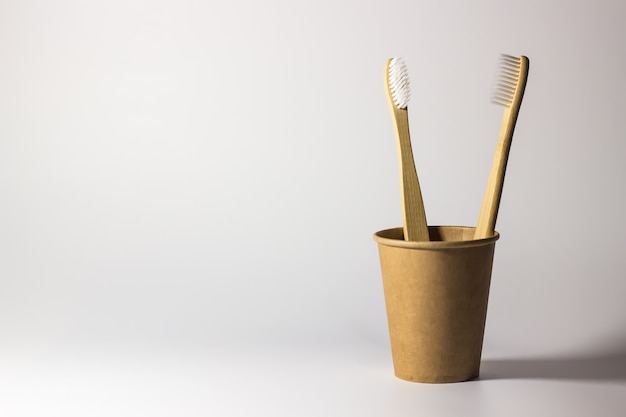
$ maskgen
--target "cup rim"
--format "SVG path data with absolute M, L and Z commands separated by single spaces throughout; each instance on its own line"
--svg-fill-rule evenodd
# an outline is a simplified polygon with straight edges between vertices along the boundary
M 411 249 L 420 249 L 435 250 L 442 249 L 465 248 L 489 245 L 494 243 L 499 239 L 500 235 L 496 230 L 491 237 L 478 239 L 472 239 L 437 241 L 406 241 L 401 238 L 403 235 L 403 227 L 396 227 L 394 228 L 384 229 L 374 233 L 373 238 L 378 244 L 387 246 Z M 463 226 L 437 225 L 428 227 L 431 234 L 435 233 L 440 230 L 451 229 L 459 229 L 466 233 L 471 233 L 476 227 Z

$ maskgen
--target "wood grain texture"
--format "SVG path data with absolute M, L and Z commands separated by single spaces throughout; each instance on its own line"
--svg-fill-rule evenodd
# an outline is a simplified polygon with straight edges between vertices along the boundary
M 529 61 L 526 56 L 519 57 L 520 63 L 518 79 L 511 102 L 504 110 L 497 146 L 480 212 L 475 234 L 475 239 L 480 239 L 492 236 L 494 232 L 503 189 L 505 174 L 512 141 L 513 135 L 525 88 L 529 69 Z
M 429 237 L 425 211 L 420 187 L 414 161 L 409 132 L 408 115 L 407 109 L 398 109 L 394 103 L 391 93 L 389 83 L 389 64 L 392 60 L 388 60 L 385 67 L 385 81 L 387 96 L 391 110 L 395 131 L 398 149 L 401 185 L 401 198 L 403 217 L 404 238 L 408 241 L 428 241 Z

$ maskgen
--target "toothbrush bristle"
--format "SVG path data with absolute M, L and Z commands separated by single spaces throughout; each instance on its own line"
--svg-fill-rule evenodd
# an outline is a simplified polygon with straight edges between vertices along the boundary
M 507 107 L 511 106 L 517 88 L 520 80 L 521 58 L 503 54 L 501 54 L 498 70 L 498 74 L 491 98 L 492 103 Z
M 389 87 L 394 104 L 400 109 L 406 109 L 410 98 L 410 87 L 407 67 L 402 58 L 396 57 L 391 59 L 388 69 Z

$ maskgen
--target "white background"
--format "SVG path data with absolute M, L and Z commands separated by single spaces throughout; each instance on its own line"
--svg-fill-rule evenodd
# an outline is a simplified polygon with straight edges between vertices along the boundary
M 7 0 L 0 2 L 0 413 L 4 416 L 349 416 L 568 415 L 620 416 L 626 414 L 626 264 L 624 98 L 626 94 L 625 3 L 617 1 L 287 1 Z M 530 75 L 512 149 L 497 229 L 503 235 L 497 245 L 480 380 L 462 384 L 434 385 L 408 383 L 393 376 L 377 250 L 371 236 L 377 230 L 401 225 L 396 147 L 382 79 L 385 59 L 403 55 L 411 77 L 412 100 L 409 107 L 413 143 L 429 224 L 475 224 L 503 112 L 489 100 L 499 53 L 529 56 Z

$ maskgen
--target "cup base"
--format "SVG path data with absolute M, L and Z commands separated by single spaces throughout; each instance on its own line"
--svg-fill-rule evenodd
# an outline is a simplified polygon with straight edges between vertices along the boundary
M 395 372 L 394 373 L 395 376 L 400 379 L 411 382 L 434 384 L 449 383 L 467 382 L 478 378 L 480 373 L 477 372 L 469 376 L 465 375 L 455 375 L 451 376 L 437 375 L 430 375 L 426 376 L 422 375 L 414 375 Z

